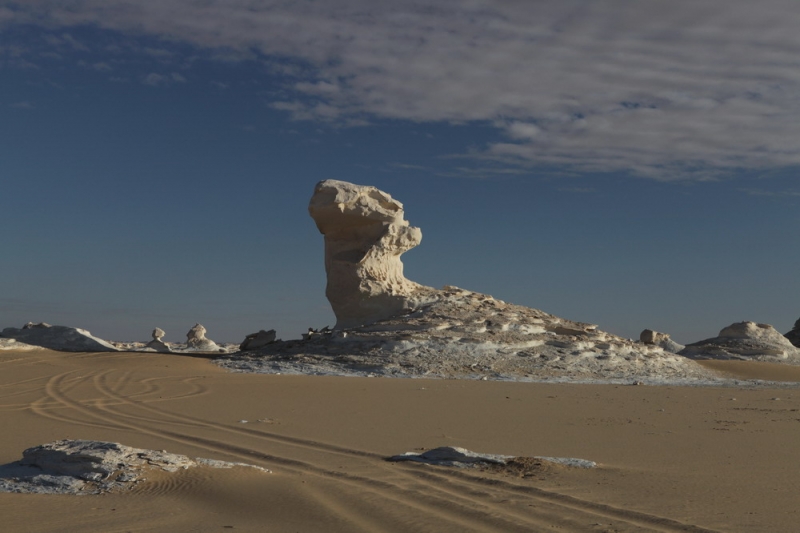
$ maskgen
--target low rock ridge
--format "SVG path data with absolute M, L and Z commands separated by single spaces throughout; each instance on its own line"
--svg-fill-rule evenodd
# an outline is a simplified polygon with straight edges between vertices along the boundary
M 82 440 L 61 440 L 26 449 L 21 460 L 10 464 L 0 466 L 0 492 L 52 494 L 97 494 L 127 490 L 144 480 L 147 470 L 154 469 L 170 472 L 202 466 L 218 468 L 249 467 L 265 472 L 270 472 L 261 467 L 240 463 L 234 463 L 201 458 L 193 459 L 186 456 L 167 452 L 134 448 L 113 442 Z
M 21 328 L 5 328 L 2 332 L 2 337 L 13 339 L 18 342 L 25 344 L 58 351 L 81 352 L 109 352 L 120 351 L 114 345 L 109 342 L 94 336 L 88 331 L 83 329 L 64 326 L 60 326 L 43 323 L 34 324 L 30 322 Z
M 642 378 L 665 379 L 713 379 L 713 375 L 693 361 L 666 351 L 660 346 L 631 341 L 599 330 L 595 325 L 566 320 L 539 310 L 505 303 L 490 296 L 449 286 L 439 291 L 439 298 L 407 314 L 384 319 L 369 325 L 308 335 L 302 340 L 274 342 L 259 350 L 218 358 L 217 363 L 234 370 L 274 373 L 338 374 L 487 379 L 555 378 L 625 380 Z
M 717 337 L 707 339 L 687 345 L 679 354 L 687 357 L 697 359 L 727 359 L 750 360 L 796 364 L 800 364 L 800 350 L 793 345 L 788 338 L 781 334 L 768 324 L 746 321 L 733 324 L 722 329 Z

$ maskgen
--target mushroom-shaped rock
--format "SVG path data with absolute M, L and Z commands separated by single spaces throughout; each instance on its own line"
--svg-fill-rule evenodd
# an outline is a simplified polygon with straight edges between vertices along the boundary
M 700 359 L 732 359 L 776 361 L 800 362 L 800 351 L 785 337 L 768 324 L 747 321 L 733 324 L 722 329 L 717 337 L 708 339 L 687 345 L 680 353 L 685 356 Z
M 403 206 L 389 195 L 371 186 L 362 186 L 335 180 L 326 180 L 317 184 L 309 205 L 309 212 L 325 239 L 325 265 L 327 276 L 326 295 L 337 318 L 336 328 L 346 328 L 364 325 L 405 313 L 435 299 L 437 290 L 412 282 L 404 277 L 400 255 L 421 243 L 421 229 L 410 226 L 404 218 Z
M 800 347 L 800 318 L 795 323 L 793 329 L 789 332 L 784 335 L 795 347 Z
M 221 349 L 215 342 L 205 337 L 207 331 L 205 327 L 198 323 L 187 332 L 187 348 L 197 351 L 220 351 Z
M 673 341 L 668 334 L 647 329 L 644 329 L 640 335 L 640 341 L 645 344 L 658 346 L 669 352 L 676 353 L 685 348 L 685 346 Z
M 152 332 L 152 340 L 145 346 L 158 352 L 166 353 L 170 353 L 172 351 L 168 345 L 161 340 L 165 336 L 165 332 L 160 328 L 156 327 Z

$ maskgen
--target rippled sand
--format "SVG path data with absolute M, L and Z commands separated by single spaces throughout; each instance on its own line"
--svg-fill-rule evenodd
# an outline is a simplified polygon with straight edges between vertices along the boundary
M 256 464 L 275 471 L 271 476 L 245 469 L 224 470 L 198 469 L 172 474 L 155 472 L 132 492 L 95 497 L 0 494 L 3 532 L 133 531 L 342 531 L 620 531 L 796 531 L 799 518 L 796 481 L 800 466 L 800 389 L 552 384 L 228 374 L 204 358 L 156 354 L 68 354 L 40 351 L 23 353 L 0 352 L 0 464 L 19 459 L 24 448 L 63 438 L 96 439 L 189 455 Z M 385 462 L 388 455 L 448 445 L 481 452 L 525 456 L 572 456 L 599 462 L 595 470 L 550 467 L 521 478 L 518 472 L 459 470 Z M 799 379 L 795 367 L 717 362 L 709 365 L 739 378 Z

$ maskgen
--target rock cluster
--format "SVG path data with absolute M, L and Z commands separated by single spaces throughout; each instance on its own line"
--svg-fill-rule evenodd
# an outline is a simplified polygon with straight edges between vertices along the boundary
M 480 453 L 471 451 L 460 447 L 445 446 L 426 451 L 422 453 L 410 452 L 390 457 L 389 461 L 410 461 L 439 466 L 445 466 L 466 467 L 485 464 L 505 465 L 518 458 L 516 456 Z M 595 468 L 597 463 L 585 459 L 541 456 L 534 456 L 529 458 L 576 468 Z
M 308 209 L 325 241 L 325 265 L 327 276 L 326 295 L 337 319 L 336 328 L 357 327 L 406 312 L 435 297 L 435 290 L 408 280 L 404 277 L 400 255 L 421 243 L 422 234 L 419 228 L 411 227 L 404 218 L 403 205 L 388 194 L 370 186 L 361 186 L 337 180 L 326 180 L 317 184 Z
M 794 326 L 792 330 L 785 334 L 785 337 L 796 347 L 800 348 L 800 318 L 794 324 Z
M 59 494 L 96 494 L 128 489 L 140 482 L 147 469 L 156 469 L 172 472 L 199 466 L 208 466 L 218 468 L 231 468 L 237 466 L 250 467 L 269 472 L 263 468 L 241 463 L 234 463 L 205 459 L 192 459 L 186 456 L 159 451 L 132 448 L 118 443 L 86 440 L 60 440 L 24 450 L 22 460 L 0 467 L 0 492 Z
M 717 337 L 707 339 L 688 345 L 679 353 L 687 357 L 698 359 L 734 359 L 800 363 L 800 351 L 784 336 L 768 324 L 745 321 L 733 324 L 722 329 Z
M 59 351 L 84 352 L 119 351 L 116 347 L 107 341 L 96 337 L 86 330 L 63 326 L 54 326 L 44 323 L 29 323 L 21 328 L 5 328 L 2 332 L 2 337 L 9 338 L 21 343 Z

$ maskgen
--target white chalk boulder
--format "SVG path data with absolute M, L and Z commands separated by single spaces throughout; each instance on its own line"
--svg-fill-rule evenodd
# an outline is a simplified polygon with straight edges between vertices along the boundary
M 746 321 L 733 324 L 722 329 L 717 337 L 707 339 L 687 345 L 679 354 L 696 359 L 727 359 L 758 360 L 780 362 L 800 362 L 800 351 L 784 336 L 768 324 Z
M 120 351 L 109 342 L 94 336 L 89 332 L 82 329 L 63 326 L 54 326 L 44 323 L 29 323 L 21 328 L 7 328 L 2 331 L 2 337 L 13 339 L 18 342 L 58 351 L 81 352 L 116 351 Z
M 401 255 L 421 242 L 422 234 L 420 228 L 412 227 L 404 218 L 403 205 L 389 195 L 371 186 L 362 186 L 335 180 L 326 180 L 317 184 L 308 209 L 325 241 L 325 265 L 327 276 L 326 295 L 337 318 L 336 328 L 356 327 L 405 313 L 435 299 L 436 291 L 404 278 Z
M 645 344 L 658 346 L 668 352 L 677 353 L 686 347 L 674 341 L 673 341 L 668 334 L 648 329 L 644 329 L 640 335 L 640 341 Z

